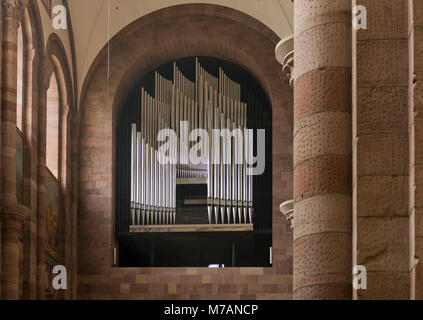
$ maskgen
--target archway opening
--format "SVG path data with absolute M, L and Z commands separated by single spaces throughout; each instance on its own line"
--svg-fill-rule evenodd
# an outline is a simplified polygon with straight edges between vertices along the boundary
M 56 76 L 54 72 L 51 75 L 49 87 L 47 91 L 47 109 L 46 144 L 46 163 L 48 168 L 57 180 L 58 179 L 59 163 L 59 115 L 60 101 L 58 84 Z
M 254 155 L 257 155 L 257 129 L 265 129 L 265 169 L 263 174 L 255 176 L 252 180 L 252 194 L 254 210 L 253 221 L 249 221 L 247 216 L 245 222 L 251 222 L 251 230 L 232 230 L 228 232 L 220 232 L 217 225 L 229 225 L 244 222 L 242 210 L 240 219 L 220 217 L 220 211 L 217 218 L 208 216 L 208 183 L 176 185 L 176 218 L 171 224 L 187 226 L 212 225 L 206 232 L 188 229 L 184 232 L 167 232 L 151 230 L 147 232 L 130 233 L 133 216 L 131 216 L 131 125 L 136 123 L 138 130 L 144 125 L 142 113 L 142 88 L 152 97 L 156 98 L 156 72 L 169 81 L 174 78 L 175 65 L 188 82 L 196 83 L 197 77 L 195 58 L 190 57 L 166 63 L 140 80 L 134 87 L 119 115 L 116 132 L 116 233 L 119 243 L 119 266 L 124 267 L 204 267 L 214 266 L 261 267 L 271 266 L 270 255 L 272 244 L 272 116 L 271 105 L 265 91 L 253 76 L 235 64 L 219 59 L 208 57 L 200 57 L 198 61 L 207 73 L 219 79 L 219 70 L 223 70 L 229 79 L 240 85 L 240 101 L 246 104 L 247 115 L 246 120 L 247 127 L 254 130 Z M 167 225 L 160 218 L 148 225 Z M 243 182 L 238 182 L 236 187 L 246 184 Z M 226 177 L 233 174 L 225 172 Z
M 22 28 L 22 24 L 20 24 L 18 30 L 18 36 L 17 59 L 17 127 L 22 133 L 23 129 L 23 110 L 24 84 L 23 86 L 24 80 L 24 40 Z

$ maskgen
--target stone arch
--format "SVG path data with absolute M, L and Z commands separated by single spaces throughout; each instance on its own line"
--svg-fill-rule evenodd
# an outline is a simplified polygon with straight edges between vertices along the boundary
M 36 295 L 37 276 L 35 271 L 36 267 L 37 244 L 35 240 L 37 231 L 36 196 L 37 189 L 33 181 L 37 181 L 37 161 L 38 155 L 37 142 L 38 102 L 39 90 L 38 81 L 38 75 L 40 68 L 40 61 L 44 51 L 43 33 L 38 5 L 36 1 L 29 1 L 21 22 L 22 29 L 23 55 L 22 64 L 23 74 L 22 110 L 22 133 L 24 142 L 23 165 L 24 181 L 23 196 L 24 200 L 23 205 L 29 210 L 28 220 L 25 224 L 22 237 L 22 245 L 21 260 L 22 268 L 20 278 L 20 288 L 23 299 L 34 299 Z
M 32 141 L 32 131 L 33 115 L 36 111 L 37 98 L 38 92 L 38 74 L 40 63 L 40 58 L 43 54 L 44 45 L 43 40 L 43 31 L 41 25 L 41 20 L 37 2 L 31 1 L 26 8 L 21 23 L 20 22 L 23 39 L 23 73 L 23 88 L 24 86 L 22 112 L 24 112 L 23 126 L 27 129 L 23 131 L 26 141 Z
M 30 1 L 28 4 L 24 19 L 28 36 L 28 40 L 31 44 L 31 48 L 34 49 L 42 51 L 44 47 L 44 41 L 41 19 L 38 4 L 36 1 Z
M 57 149 L 58 154 L 57 177 L 60 197 L 59 206 L 58 245 L 58 262 L 66 266 L 70 271 L 71 257 L 71 238 L 74 226 L 72 223 L 72 164 L 71 135 L 73 130 L 72 118 L 75 113 L 75 107 L 73 85 L 69 63 L 64 47 L 59 37 L 55 34 L 51 34 L 48 39 L 46 46 L 46 52 L 42 60 L 42 64 L 40 88 L 39 132 L 38 134 L 40 146 L 39 149 L 39 163 L 46 165 L 47 121 L 46 123 L 48 113 L 47 92 L 53 74 L 56 78 L 58 93 L 58 138 Z M 39 202 L 38 206 L 39 216 L 38 225 L 40 237 L 45 237 L 45 191 L 47 170 L 45 168 L 41 170 L 39 181 L 39 188 L 44 191 L 40 191 L 38 195 Z M 39 283 L 39 297 L 43 299 L 45 292 L 45 276 L 51 276 L 51 272 L 45 272 L 45 261 L 41 259 L 39 262 L 43 269 L 41 277 L 38 281 Z M 40 254 L 45 251 L 45 238 L 38 247 Z M 65 295 L 69 296 L 74 292 L 66 292 Z M 50 298 L 58 298 L 55 293 Z
M 69 150 L 66 150 L 66 146 L 69 145 L 70 133 L 71 128 L 70 121 L 75 110 L 74 105 L 73 85 L 69 65 L 63 44 L 56 34 L 51 34 L 47 42 L 45 62 L 44 64 L 45 70 L 42 82 L 43 90 L 47 90 L 52 76 L 54 72 L 56 78 L 59 94 L 59 106 L 60 137 L 60 141 L 59 145 L 62 150 L 59 151 L 59 169 L 62 183 L 66 183 L 66 179 L 70 179 L 66 173 L 68 163 L 70 156 Z
M 44 75 L 43 80 L 43 84 L 47 85 L 53 72 L 55 72 L 57 79 L 60 92 L 61 96 L 61 104 L 69 106 L 74 107 L 73 82 L 72 80 L 70 68 L 65 49 L 60 39 L 57 34 L 53 33 L 49 37 L 47 42 L 46 51 L 46 57 L 48 61 L 46 64 L 47 69 Z
M 292 243 L 290 234 L 279 216 L 278 207 L 280 203 L 292 197 L 292 92 L 274 55 L 274 50 L 279 38 L 260 22 L 241 12 L 222 6 L 199 4 L 190 4 L 170 7 L 147 15 L 130 24 L 110 41 L 110 47 L 105 47 L 98 55 L 90 69 L 82 89 L 80 109 L 81 115 L 79 149 L 79 230 L 78 241 L 80 250 L 78 256 L 79 274 L 100 272 L 113 266 L 114 230 L 114 135 L 117 116 L 128 93 L 139 79 L 162 64 L 175 59 L 192 56 L 207 56 L 219 58 L 235 63 L 256 77 L 266 92 L 272 105 L 273 119 L 273 144 L 274 148 L 273 165 L 273 193 L 274 267 L 275 273 L 292 274 L 292 255 L 289 250 L 281 250 L 282 242 L 289 247 Z M 100 232 L 93 234 L 92 228 L 95 227 Z M 108 61 L 108 49 L 112 58 Z
M 21 116 L 23 116 L 22 130 L 26 143 L 28 143 L 34 140 L 33 133 L 34 114 L 37 112 L 38 80 L 38 73 L 40 61 L 40 57 L 43 53 L 43 32 L 39 24 L 40 18 L 37 2 L 30 2 L 25 11 L 20 26 L 21 30 L 23 51 L 22 56 L 22 95 Z M 31 155 L 30 149 L 26 154 L 30 157 Z M 29 157 L 26 162 L 31 163 Z M 30 146 L 26 146 L 27 150 Z

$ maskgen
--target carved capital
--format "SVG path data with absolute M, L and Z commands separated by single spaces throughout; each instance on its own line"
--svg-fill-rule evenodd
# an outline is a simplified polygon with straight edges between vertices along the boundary
M 293 86 L 294 78 L 293 79 L 294 63 L 294 39 L 292 35 L 281 40 L 277 45 L 275 50 L 276 58 L 283 67 L 283 72 L 286 73 L 288 78 L 290 81 L 291 88 Z
M 69 114 L 70 110 L 70 106 L 68 104 L 64 104 L 63 106 L 62 104 L 62 115 L 64 119 L 68 119 Z
M 19 205 L 5 205 L 0 208 L 0 216 L 2 223 L 3 228 L 10 228 L 18 230 L 16 231 L 21 231 L 25 223 L 25 220 L 29 217 L 30 213 L 29 209 L 23 206 Z
M 295 228 L 294 227 L 294 201 L 292 200 L 290 200 L 285 202 L 280 205 L 280 210 L 281 212 L 285 217 L 287 221 L 291 226 L 291 229 Z
M 2 10 L 4 18 L 5 17 L 16 19 L 16 20 L 21 21 L 23 18 L 26 6 L 27 6 L 27 0 L 1 0 Z

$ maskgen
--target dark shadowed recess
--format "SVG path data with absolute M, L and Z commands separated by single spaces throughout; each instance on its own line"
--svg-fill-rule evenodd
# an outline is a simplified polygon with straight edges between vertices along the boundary
M 154 96 L 154 71 L 143 78 L 135 85 L 124 106 L 118 119 L 116 131 L 116 235 L 119 242 L 119 267 L 207 267 L 212 264 L 219 264 L 228 267 L 267 267 L 271 266 L 269 261 L 270 249 L 272 245 L 272 111 L 270 102 L 262 87 L 253 76 L 235 64 L 219 59 L 207 57 L 199 57 L 200 63 L 208 72 L 217 77 L 220 66 L 227 75 L 242 86 L 242 101 L 248 103 L 248 127 L 252 129 L 266 129 L 266 169 L 264 174 L 254 178 L 254 232 L 235 232 L 183 233 L 179 234 L 171 233 L 129 234 L 130 207 L 130 157 L 131 123 L 137 123 L 140 130 L 140 93 L 142 86 L 150 95 Z M 178 67 L 191 81 L 195 81 L 195 56 L 177 60 Z M 173 60 L 156 69 L 160 74 L 168 79 L 173 79 Z M 203 217 L 202 223 L 207 223 L 207 211 L 202 207 Z M 176 223 L 187 224 L 189 220 L 178 217 Z M 198 190 L 206 196 L 206 190 Z M 255 138 L 255 155 L 256 153 L 256 136 Z

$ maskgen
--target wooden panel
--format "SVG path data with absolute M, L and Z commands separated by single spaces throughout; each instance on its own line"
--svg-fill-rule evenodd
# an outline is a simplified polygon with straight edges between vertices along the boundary
M 159 225 L 137 226 L 130 226 L 130 233 L 143 233 L 166 232 L 178 232 L 182 233 L 193 232 L 244 232 L 253 231 L 253 224 L 235 224 L 213 225 L 204 224 L 200 225 Z
M 207 199 L 185 199 L 184 202 L 185 205 L 207 205 Z
M 207 178 L 178 178 L 177 181 L 177 185 L 185 185 L 202 184 L 207 184 Z

